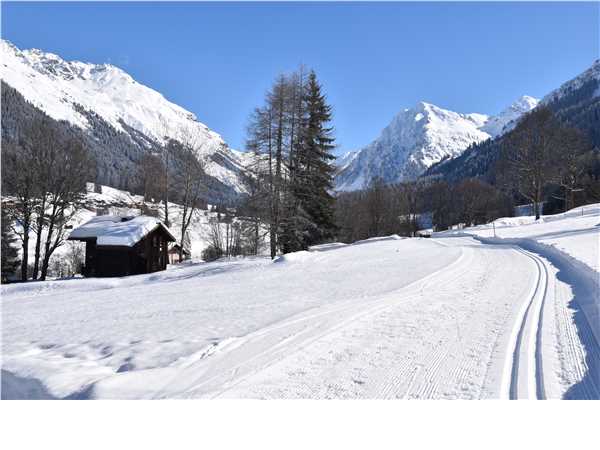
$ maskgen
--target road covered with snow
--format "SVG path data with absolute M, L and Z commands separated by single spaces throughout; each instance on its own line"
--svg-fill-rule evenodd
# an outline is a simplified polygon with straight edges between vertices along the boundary
M 507 219 L 496 227 L 496 239 L 490 226 L 434 235 L 433 239 L 386 237 L 351 244 L 330 244 L 281 257 L 274 262 L 261 258 L 189 264 L 154 274 L 112 279 L 77 279 L 2 286 L 2 398 L 333 398 L 472 399 L 489 398 L 600 398 L 598 266 L 593 264 L 600 234 L 598 207 L 590 206 L 584 214 L 574 212 L 541 220 Z

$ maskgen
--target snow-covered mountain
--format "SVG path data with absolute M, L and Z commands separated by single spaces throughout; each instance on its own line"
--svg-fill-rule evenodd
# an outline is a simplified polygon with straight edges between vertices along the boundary
M 494 137 L 502 135 L 513 129 L 521 116 L 535 108 L 538 104 L 539 100 L 530 96 L 524 95 L 499 114 L 495 116 L 490 117 L 482 128 L 482 130 Z
M 539 103 L 551 110 L 559 121 L 567 126 L 579 129 L 589 140 L 593 146 L 600 146 L 600 60 L 596 60 L 588 69 L 571 79 L 563 83 L 559 87 L 543 97 Z M 501 138 L 487 141 L 480 144 L 472 146 L 456 158 L 446 160 L 428 169 L 427 175 L 442 176 L 448 180 L 456 181 L 471 177 L 481 177 L 489 181 L 494 181 L 493 167 L 500 151 L 501 143 Z M 503 134 L 511 130 L 516 122 L 516 118 L 503 128 Z M 525 99 L 525 103 L 519 102 L 522 110 L 526 110 L 533 104 Z M 518 111 L 515 116 L 519 116 Z
M 595 89 L 593 93 L 593 97 L 600 97 L 600 59 L 594 61 L 591 67 L 576 77 L 564 83 L 558 88 L 546 95 L 541 101 L 542 104 L 547 105 L 559 101 L 563 98 L 580 90 L 589 84 L 594 85 Z
M 522 114 L 534 108 L 539 101 L 529 96 L 523 96 L 501 113 L 492 117 L 482 114 L 463 114 L 443 109 L 429 103 L 421 102 L 413 108 L 406 109 L 398 114 L 375 141 L 357 152 L 349 152 L 338 161 L 338 172 L 336 176 L 336 189 L 342 191 L 361 189 L 373 178 L 378 177 L 389 183 L 414 179 L 435 163 L 447 157 L 456 157 L 472 144 L 481 142 L 504 133 L 511 129 Z
M 57 121 L 63 120 L 93 134 L 97 117 L 114 128 L 117 133 L 124 133 L 137 142 L 161 142 L 167 137 L 190 142 L 195 148 L 199 157 L 204 160 L 207 174 L 239 193 L 245 191 L 241 177 L 244 168 L 237 153 L 230 150 L 220 135 L 212 131 L 197 119 L 194 114 L 169 101 L 160 93 L 135 81 L 129 74 L 111 64 L 93 64 L 76 61 L 66 61 L 57 55 L 37 50 L 20 50 L 9 42 L 2 39 L 0 46 L 2 80 L 17 91 L 29 102 Z M 112 161 L 118 166 L 121 161 Z

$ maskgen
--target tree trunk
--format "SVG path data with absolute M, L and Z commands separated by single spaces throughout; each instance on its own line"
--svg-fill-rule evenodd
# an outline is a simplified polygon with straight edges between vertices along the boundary
M 38 278 L 39 266 L 40 255 L 42 234 L 43 228 L 43 222 L 45 210 L 45 195 L 42 195 L 43 198 L 40 207 L 40 212 L 38 215 L 36 222 L 37 226 L 36 233 L 36 239 L 34 259 L 34 266 L 32 275 L 32 279 L 35 280 Z
M 168 207 L 168 202 L 169 180 L 169 156 L 168 149 L 165 158 L 165 180 L 164 199 L 165 223 L 166 227 L 170 226 L 169 220 Z
M 254 255 L 258 255 L 259 235 L 259 221 L 257 220 L 255 220 L 255 228 L 254 232 L 255 236 L 254 247 Z
M 49 261 L 51 254 L 50 248 L 52 235 L 54 230 L 54 224 L 52 221 L 49 225 L 48 232 L 44 248 L 44 255 L 42 263 L 40 280 L 45 282 L 46 278 L 48 269 Z
M 29 219 L 30 218 L 26 217 L 23 226 L 23 245 L 22 250 L 23 252 L 21 266 L 21 281 L 27 281 L 28 277 L 28 252 L 29 238 L 30 224 Z
M 273 224 L 271 224 L 270 227 L 270 254 L 272 260 L 276 257 L 276 235 L 275 228 Z

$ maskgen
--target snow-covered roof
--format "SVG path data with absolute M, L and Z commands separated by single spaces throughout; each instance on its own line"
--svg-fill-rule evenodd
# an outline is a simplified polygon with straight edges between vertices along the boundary
M 133 246 L 142 239 L 149 233 L 158 227 L 162 227 L 175 242 L 175 239 L 167 227 L 157 218 L 146 216 L 128 217 L 104 215 L 95 217 L 89 221 L 72 231 L 68 239 L 71 240 L 82 240 L 96 238 L 96 244 L 99 246 Z

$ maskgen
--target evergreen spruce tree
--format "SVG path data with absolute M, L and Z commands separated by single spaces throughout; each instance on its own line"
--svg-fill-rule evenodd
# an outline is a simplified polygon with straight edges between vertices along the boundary
M 1 278 L 2 282 L 6 281 L 8 277 L 14 274 L 19 265 L 18 256 L 18 251 L 15 245 L 17 239 L 11 229 L 10 224 L 11 220 L 4 207 L 2 207 L 0 220 L 1 232 L 1 247 L 0 251 L 1 259 Z
M 296 236 L 303 236 L 302 248 L 305 248 L 332 238 L 336 230 L 334 214 L 334 199 L 330 193 L 333 183 L 334 168 L 332 162 L 335 158 L 332 153 L 334 146 L 333 128 L 329 126 L 332 118 L 331 106 L 327 104 L 325 96 L 313 70 L 309 74 L 305 92 L 305 121 L 297 155 L 294 194 L 298 202 L 296 221 L 303 229 L 295 231 Z

